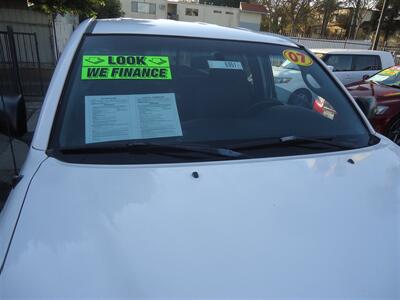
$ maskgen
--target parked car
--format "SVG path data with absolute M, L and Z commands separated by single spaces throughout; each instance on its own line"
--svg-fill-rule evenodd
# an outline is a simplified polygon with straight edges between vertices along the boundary
M 392 139 L 395 143 L 400 144 L 400 66 L 393 66 L 377 73 L 368 79 L 348 85 L 347 87 L 350 93 L 355 96 L 372 96 L 376 98 L 378 104 L 376 114 L 371 120 L 372 123 L 376 130 Z
M 304 81 L 302 77 L 301 66 L 290 61 L 281 56 L 275 56 L 271 58 L 272 69 L 277 96 L 282 103 L 293 105 L 302 106 L 306 108 L 312 108 L 315 103 L 319 101 L 318 95 L 304 85 Z M 310 81 L 314 81 L 311 77 Z
M 273 74 L 276 87 L 276 91 L 279 99 L 284 103 L 297 105 L 300 101 L 306 107 L 312 107 L 313 101 L 316 96 L 309 89 L 304 86 L 304 82 L 302 78 L 301 71 L 299 65 L 293 63 L 288 60 L 285 60 L 277 65 L 272 65 Z
M 363 79 L 374 74 L 378 71 L 395 65 L 393 56 L 390 52 L 370 50 L 342 49 L 312 49 L 312 51 L 324 61 L 327 65 L 332 66 L 334 74 L 336 75 L 343 84 L 349 84 Z
M 334 299 L 399 299 L 400 243 L 400 148 L 387 138 L 376 133 L 364 115 L 375 111 L 373 98 L 356 98 L 358 105 L 327 68 L 308 50 L 283 37 L 212 25 L 161 20 L 87 20 L 77 28 L 60 58 L 46 96 L 27 159 L 0 216 L 0 298 L 151 298 Z M 289 105 L 278 95 L 271 61 L 277 56 L 299 66 L 303 88 L 319 96 L 313 106 Z M 13 109 L 18 100 L 4 101 L 2 115 L 9 119 L 12 132 L 21 133 L 18 110 Z

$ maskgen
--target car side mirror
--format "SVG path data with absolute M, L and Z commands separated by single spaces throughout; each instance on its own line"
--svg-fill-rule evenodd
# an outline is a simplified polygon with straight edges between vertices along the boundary
M 327 68 L 331 71 L 333 72 L 334 70 L 334 66 L 330 65 L 327 65 Z
M 0 95 L 0 133 L 9 136 L 16 138 L 21 137 L 27 132 L 26 111 L 25 103 L 24 99 L 22 95 Z
M 377 103 L 375 97 L 354 97 L 354 98 L 356 102 L 359 106 L 367 118 L 370 119 L 375 115 L 377 107 Z
M 362 76 L 362 80 L 366 80 L 371 77 L 370 76 L 370 75 L 366 74 Z

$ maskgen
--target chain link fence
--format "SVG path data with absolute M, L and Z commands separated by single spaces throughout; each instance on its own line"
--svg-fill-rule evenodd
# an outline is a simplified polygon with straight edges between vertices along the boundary
M 360 40 L 336 39 L 314 38 L 310 37 L 296 36 L 286 36 L 294 41 L 301 44 L 310 49 L 315 48 L 319 48 L 350 49 L 370 49 L 372 45 L 371 41 Z

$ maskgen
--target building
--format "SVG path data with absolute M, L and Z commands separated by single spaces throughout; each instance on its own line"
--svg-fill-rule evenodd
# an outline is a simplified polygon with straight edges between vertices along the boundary
M 240 2 L 240 9 L 239 7 L 240 12 L 239 25 L 240 27 L 247 28 L 253 30 L 260 30 L 261 20 L 262 22 L 262 16 L 266 14 L 266 8 L 263 6 L 258 4 L 252 3 Z
M 264 6 L 257 4 L 252 4 L 241 2 L 239 8 L 201 4 L 195 1 L 173 0 L 121 0 L 121 5 L 126 17 L 145 19 L 171 19 L 190 22 L 204 22 L 229 27 L 241 27 L 258 31 L 260 28 L 262 16 L 266 14 L 266 10 Z
M 39 52 L 41 62 L 45 64 L 47 63 L 52 64 L 62 51 L 69 37 L 72 33 L 75 27 L 77 27 L 79 23 L 78 17 L 67 14 L 64 16 L 59 15 L 54 19 L 50 16 L 36 10 L 32 7 L 28 7 L 26 0 L 0 0 L 0 31 L 6 31 L 8 26 L 12 27 L 14 31 L 24 33 L 34 33 L 38 42 Z
M 63 16 L 58 15 L 54 18 L 37 10 L 30 6 L 26 0 L 0 0 L 0 89 L 4 92 L 13 92 L 17 90 L 27 96 L 43 96 L 49 82 L 57 60 L 74 28 L 79 25 L 79 20 L 77 16 L 67 14 Z M 11 47 L 10 40 L 15 44 L 15 47 Z M 18 78 L 13 74 L 20 74 Z M 17 87 L 16 82 L 20 83 Z

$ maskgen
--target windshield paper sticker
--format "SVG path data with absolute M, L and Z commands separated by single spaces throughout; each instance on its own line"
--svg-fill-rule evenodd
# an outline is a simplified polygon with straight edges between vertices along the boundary
M 286 49 L 288 50 L 284 50 L 283 53 L 284 58 L 297 65 L 303 66 L 305 67 L 309 66 L 313 64 L 313 61 L 309 55 L 308 57 L 308 55 L 298 51 L 290 49 Z
M 169 62 L 169 58 L 166 56 L 109 56 L 105 55 L 93 56 L 83 55 L 81 78 L 83 80 L 115 80 L 120 79 L 137 80 L 141 79 L 146 80 L 172 80 Z
M 243 70 L 243 68 L 241 62 L 237 61 L 224 61 L 208 60 L 208 64 L 210 69 L 224 69 L 239 70 Z
M 379 74 L 378 72 L 378 75 L 389 76 L 393 76 L 398 74 L 399 72 L 400 74 L 400 69 L 395 67 L 390 67 L 392 68 L 389 68 L 380 72 Z
M 125 140 L 183 136 L 174 93 L 164 93 L 160 94 L 117 95 L 101 96 L 85 96 L 85 140 L 86 144 L 99 142 Z

